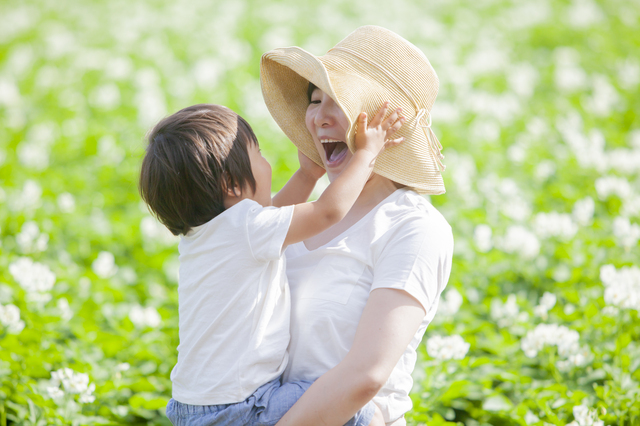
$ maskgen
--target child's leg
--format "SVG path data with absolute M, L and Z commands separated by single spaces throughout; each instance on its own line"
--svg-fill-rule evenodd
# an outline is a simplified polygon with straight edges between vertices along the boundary
M 285 383 L 278 387 L 272 387 L 255 401 L 256 413 L 255 420 L 250 423 L 251 426 L 274 426 L 295 403 L 311 385 L 312 381 L 295 382 Z M 370 401 L 347 422 L 344 426 L 385 426 L 382 414 L 373 401 Z
M 301 381 L 295 382 L 285 383 L 279 386 L 271 388 L 255 401 L 256 413 L 254 417 L 255 421 L 250 424 L 253 426 L 274 426 L 286 413 L 312 384 L 312 381 Z
M 372 420 L 369 424 L 369 426 L 385 426 L 385 422 L 382 414 L 379 408 L 376 405 L 375 409 L 375 413 L 374 416 Z
M 366 405 L 357 412 L 344 426 L 384 426 L 385 424 L 383 419 L 382 414 L 373 401 L 369 401 Z

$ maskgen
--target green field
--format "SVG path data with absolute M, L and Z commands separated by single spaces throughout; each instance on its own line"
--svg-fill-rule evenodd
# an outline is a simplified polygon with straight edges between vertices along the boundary
M 0 4 L 0 425 L 170 424 L 163 412 L 172 390 L 169 375 L 177 357 L 177 240 L 151 217 L 136 192 L 145 134 L 159 118 L 194 103 L 227 104 L 251 123 L 274 170 L 273 189 L 278 190 L 297 167 L 297 152 L 268 114 L 259 88 L 260 55 L 275 47 L 298 45 L 319 56 L 360 25 L 375 24 L 394 30 L 424 51 L 440 77 L 440 92 L 433 111 L 434 129 L 444 147 L 447 193 L 430 199 L 452 225 L 456 244 L 453 271 L 438 312 L 421 345 L 413 392 L 414 408 L 407 416 L 409 425 L 640 425 L 640 2 L 636 0 L 520 0 L 355 2 L 290 0 L 263 2 L 257 0 L 135 1 L 3 0 Z

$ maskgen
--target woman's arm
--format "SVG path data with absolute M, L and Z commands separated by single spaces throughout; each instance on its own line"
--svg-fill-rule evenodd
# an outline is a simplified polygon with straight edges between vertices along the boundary
M 277 426 L 307 425 L 338 426 L 343 425 L 383 387 L 404 351 L 417 331 L 426 314 L 425 310 L 419 301 L 403 290 L 380 288 L 371 292 L 359 323 L 351 350 L 340 363 L 319 378 L 277 424 Z
M 325 174 L 325 170 L 321 167 L 317 165 L 300 151 L 298 151 L 298 156 L 300 167 L 285 185 L 272 199 L 272 205 L 276 207 L 280 207 L 307 202 L 318 180 Z

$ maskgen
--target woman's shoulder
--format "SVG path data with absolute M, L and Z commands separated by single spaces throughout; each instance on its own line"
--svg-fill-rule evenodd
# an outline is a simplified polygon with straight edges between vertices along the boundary
M 380 210 L 377 215 L 375 227 L 379 229 L 377 238 L 371 246 L 374 262 L 378 262 L 381 259 L 394 258 L 400 254 L 404 258 L 414 261 L 418 257 L 428 262 L 438 262 L 450 260 L 453 254 L 453 235 L 451 227 L 442 214 L 424 197 L 409 188 L 398 191 L 395 197 L 390 198 Z
M 389 221 L 389 228 L 398 226 L 409 227 L 415 227 L 425 229 L 437 229 L 451 233 L 451 227 L 443 215 L 423 196 L 408 188 L 404 188 L 396 191 L 393 196 L 389 198 L 379 211 L 378 220 L 385 218 Z

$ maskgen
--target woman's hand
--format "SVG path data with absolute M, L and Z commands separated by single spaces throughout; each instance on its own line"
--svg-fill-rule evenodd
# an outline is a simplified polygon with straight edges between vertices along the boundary
M 325 169 L 318 165 L 299 150 L 298 151 L 298 156 L 300 167 L 300 171 L 306 176 L 311 179 L 315 181 L 319 180 L 326 172 Z
M 404 117 L 400 116 L 401 108 L 397 109 L 385 119 L 384 118 L 388 109 L 389 103 L 387 100 L 373 118 L 370 123 L 367 123 L 368 118 L 366 113 L 362 112 L 358 119 L 358 127 L 355 139 L 355 146 L 356 150 L 365 150 L 369 151 L 376 157 L 384 148 L 397 145 L 404 141 L 404 137 L 393 139 L 388 138 L 400 128 L 405 121 Z

